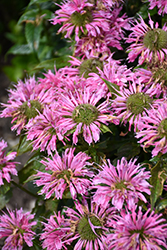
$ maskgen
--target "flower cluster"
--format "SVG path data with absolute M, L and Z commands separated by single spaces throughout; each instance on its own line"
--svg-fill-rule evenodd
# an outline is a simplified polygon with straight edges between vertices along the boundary
M 61 35 L 71 44 L 68 66 L 60 67 L 59 63 L 39 77 L 33 76 L 24 80 L 20 80 L 10 89 L 7 104 L 2 104 L 1 118 L 6 117 L 11 117 L 12 128 L 21 136 L 17 151 L 6 154 L 4 149 L 8 146 L 4 140 L 0 140 L 0 208 L 8 197 L 9 186 L 13 184 L 37 197 L 35 206 L 32 213 L 24 212 L 22 208 L 11 211 L 7 206 L 7 213 L 3 212 L 0 216 L 0 238 L 4 238 L 4 245 L 3 250 L 22 249 L 29 247 L 36 249 L 55 250 L 69 249 L 80 250 L 159 250 L 167 248 L 166 195 L 166 187 L 165 183 L 167 176 L 167 72 L 167 27 L 165 16 L 167 12 L 167 1 L 142 1 L 143 5 L 135 17 L 129 17 L 136 8 L 130 5 L 131 1 L 115 0 L 66 0 L 56 6 L 56 10 L 50 21 Z M 27 163 L 17 173 L 16 165 L 13 161 L 17 154 L 27 151 L 31 150 L 31 156 Z M 18 175 L 18 183 L 11 181 L 11 175 Z M 153 9 L 146 19 L 143 11 Z M 25 188 L 28 181 L 33 191 Z M 31 0 L 29 6 L 33 5 L 36 1 Z

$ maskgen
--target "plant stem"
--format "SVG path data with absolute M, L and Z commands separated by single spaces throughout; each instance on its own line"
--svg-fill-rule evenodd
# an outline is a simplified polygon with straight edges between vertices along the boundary
M 39 196 L 35 194 L 34 194 L 19 184 L 14 181 L 11 181 L 12 183 L 13 184 L 17 187 L 21 189 L 23 191 L 32 196 L 36 198 L 39 198 Z

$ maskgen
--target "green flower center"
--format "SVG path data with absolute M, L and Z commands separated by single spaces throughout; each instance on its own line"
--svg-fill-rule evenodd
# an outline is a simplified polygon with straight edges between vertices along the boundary
M 159 28 L 155 29 L 153 29 L 148 31 L 145 36 L 143 40 L 144 45 L 149 49 L 152 51 L 155 50 L 160 50 L 167 47 L 167 32 Z
M 161 138 L 166 137 L 167 139 L 167 118 L 166 118 L 160 122 L 158 129 L 158 134 L 159 134 Z
M 79 67 L 79 74 L 81 77 L 84 73 L 84 77 L 87 78 L 90 76 L 88 74 L 93 72 L 94 73 L 98 73 L 98 69 L 96 67 L 100 68 L 101 69 L 103 68 L 103 64 L 99 59 L 95 58 L 89 58 L 91 59 L 84 60 L 80 66 Z
M 69 170 L 64 170 L 59 174 L 57 174 L 57 179 L 61 179 L 68 180 L 66 179 L 70 180 L 71 174 Z
M 148 236 L 144 233 L 144 228 L 143 227 L 140 229 L 137 230 L 137 229 L 136 230 L 131 230 L 129 232 L 131 235 L 138 234 L 141 235 L 139 236 L 142 241 L 145 240 L 145 239 Z M 145 237 L 146 236 L 146 237 Z
M 146 94 L 142 93 L 136 93 L 131 95 L 130 95 L 127 100 L 126 103 L 127 109 L 131 111 L 132 113 L 136 115 L 141 114 L 144 110 L 145 108 L 148 109 L 150 108 L 150 104 L 152 103 L 152 100 L 150 96 Z
M 74 121 L 75 122 L 79 124 L 79 123 L 83 123 L 84 124 L 89 125 L 98 118 L 99 113 L 98 109 L 94 106 L 90 104 L 81 104 L 76 107 L 72 113 L 72 118 Z
M 84 11 L 83 9 L 82 13 L 81 13 L 77 11 L 76 11 L 73 13 L 72 14 L 70 18 L 71 24 L 72 22 L 75 26 L 84 27 L 88 22 L 89 24 L 92 20 L 92 16 L 90 11 Z
M 115 188 L 120 190 L 127 189 L 127 185 L 123 182 L 125 181 L 123 179 L 122 181 L 115 183 Z
M 26 104 L 29 102 L 24 102 L 20 107 L 19 109 L 20 113 L 24 115 L 28 120 L 32 118 L 34 118 L 38 115 L 38 111 L 41 111 L 42 110 L 42 106 L 41 103 L 40 103 L 36 100 L 31 100 L 30 103 L 30 107 Z
M 85 216 L 83 217 L 79 220 L 79 222 L 77 226 L 77 230 L 82 240 L 94 241 L 96 239 L 101 235 L 103 230 L 100 228 L 95 229 L 96 235 L 92 230 L 88 220 L 88 217 Z M 90 216 L 89 217 L 89 218 L 91 222 L 94 226 L 98 226 L 102 227 L 102 225 L 100 221 L 96 216 L 92 215 Z

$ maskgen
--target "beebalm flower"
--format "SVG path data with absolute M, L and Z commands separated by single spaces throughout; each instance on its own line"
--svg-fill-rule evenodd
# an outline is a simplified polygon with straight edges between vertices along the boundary
M 68 0 L 61 5 L 58 6 L 62 9 L 57 10 L 55 13 L 56 16 L 52 19 L 52 24 L 54 25 L 63 23 L 62 27 L 58 30 L 58 33 L 62 32 L 62 33 L 66 32 L 65 37 L 66 38 L 70 38 L 73 33 L 75 33 L 75 40 L 78 41 L 81 34 L 86 34 L 94 36 L 97 36 L 102 31 L 100 30 L 109 31 L 109 24 L 101 14 L 101 12 L 93 10 L 94 6 L 94 5 L 90 3 L 85 0 Z
M 157 153 L 161 153 L 163 154 L 167 153 L 167 102 L 165 101 L 159 105 L 157 109 L 153 108 L 147 111 L 145 115 L 142 118 L 139 125 L 139 130 L 136 134 L 136 138 L 140 138 L 139 142 L 143 147 L 144 149 L 149 147 L 152 146 L 154 147 L 152 151 L 152 156 L 155 156 L 159 154 Z
M 77 43 L 76 43 L 74 55 L 77 56 L 85 58 L 95 57 L 99 57 L 101 54 L 106 58 L 111 55 L 110 45 L 114 45 L 113 47 L 120 47 L 119 41 L 114 37 L 110 37 L 110 39 L 106 39 L 106 34 L 101 34 L 96 37 L 92 36 L 85 36 L 81 37 Z
M 88 160 L 91 158 L 83 152 L 79 152 L 78 154 L 74 155 L 75 147 L 74 149 L 70 148 L 65 150 L 65 151 L 61 158 L 57 152 L 53 155 L 51 159 L 46 157 L 46 161 L 42 160 L 41 162 L 46 166 L 45 170 L 50 172 L 42 172 L 38 171 L 38 173 L 34 176 L 39 179 L 35 181 L 37 186 L 44 186 L 39 193 L 40 195 L 45 194 L 45 198 L 48 199 L 54 194 L 54 198 L 62 199 L 63 194 L 69 190 L 73 199 L 76 199 L 77 194 L 85 195 L 86 194 L 91 183 L 92 182 L 88 179 L 93 176 L 93 172 L 86 166 L 92 165 Z
M 30 212 L 24 212 L 22 208 L 18 210 L 9 211 L 11 210 L 7 209 L 8 213 L 8 214 L 5 213 L 0 216 L 0 238 L 6 237 L 2 250 L 10 250 L 8 249 L 17 250 L 22 250 L 24 245 L 27 244 L 29 248 L 33 246 L 33 241 L 32 243 L 35 234 L 36 233 L 32 231 L 32 227 L 36 225 L 36 221 L 32 221 L 34 218 L 34 214 L 30 214 Z
M 158 9 L 158 14 L 161 15 L 162 14 L 163 15 L 167 13 L 167 0 L 149 0 L 150 9 L 154 9 L 152 8 L 157 7 Z
M 159 62 L 159 61 L 163 62 L 166 57 L 167 51 L 167 27 L 165 23 L 162 28 L 162 30 L 159 26 L 158 22 L 155 23 L 155 27 L 154 28 L 154 23 L 151 19 L 150 14 L 149 16 L 149 21 L 150 27 L 146 24 L 141 16 L 140 17 L 140 21 L 136 20 L 136 23 L 131 24 L 134 26 L 131 29 L 132 32 L 127 39 L 126 42 L 131 43 L 133 43 L 129 46 L 128 50 L 129 54 L 128 55 L 129 61 L 132 62 L 136 59 L 138 55 L 140 55 L 139 60 L 139 64 L 143 64 L 144 62 L 148 62 L 152 64 L 155 64 Z
M 12 126 L 12 130 L 17 130 L 17 134 L 20 134 L 29 120 L 39 114 L 37 113 L 42 111 L 45 105 L 49 103 L 51 103 L 54 98 L 54 94 L 52 90 L 52 89 L 46 91 L 46 89 L 45 88 L 41 88 L 40 84 L 35 79 L 35 77 L 31 77 L 30 79 L 26 79 L 25 82 L 24 82 L 20 80 L 17 85 L 14 85 L 14 89 L 10 89 L 9 92 L 9 96 L 8 103 L 6 104 L 2 104 L 5 108 L 0 115 L 1 119 L 3 117 L 12 117 L 12 121 L 11 122 L 15 124 Z
M 68 61 L 71 63 L 71 66 L 63 70 L 68 74 L 72 76 L 77 74 L 77 75 L 85 77 L 83 78 L 88 78 L 90 77 L 93 81 L 92 83 L 96 82 L 96 89 L 97 87 L 97 82 L 99 86 L 106 85 L 102 79 L 103 78 L 111 82 L 116 84 L 121 87 L 122 86 L 126 86 L 127 81 L 131 80 L 133 74 L 131 70 L 127 69 L 127 65 L 121 65 L 121 61 L 119 60 L 114 60 L 113 58 L 113 54 L 111 54 L 108 58 L 104 59 L 103 57 L 101 58 L 93 57 L 87 58 L 80 60 L 77 58 L 71 56 L 72 60 Z M 107 86 L 106 87 L 108 90 Z
M 33 150 L 38 150 L 39 148 L 41 152 L 46 150 L 49 155 L 57 149 L 57 141 L 61 141 L 64 145 L 65 144 L 63 140 L 64 138 L 60 132 L 59 131 L 59 127 L 58 129 L 57 124 L 58 118 L 54 110 L 57 106 L 57 102 L 52 102 L 52 105 L 49 105 L 44 108 L 43 112 L 38 114 L 35 118 L 30 119 L 26 126 L 24 127 L 26 128 L 27 140 L 28 140 L 32 141 Z
M 106 241 L 107 237 L 107 232 L 109 232 L 108 223 L 108 219 L 113 217 L 115 210 L 114 208 L 108 208 L 104 209 L 104 208 L 91 201 L 90 202 L 90 207 L 89 209 L 88 203 L 85 199 L 81 202 L 83 203 L 75 202 L 75 207 L 74 209 L 70 208 L 68 208 L 64 211 L 67 217 L 66 221 L 68 222 L 70 226 L 70 230 L 73 235 L 69 235 L 69 238 L 67 234 L 67 237 L 66 244 L 69 244 L 75 240 L 77 240 L 73 249 L 76 250 L 88 249 L 93 250 L 93 249 L 100 250 L 107 250 L 108 248 Z
M 43 222 L 42 223 L 44 226 L 43 232 L 41 233 L 40 240 L 43 240 L 42 244 L 42 248 L 44 249 L 51 250 L 60 250 L 64 249 L 67 250 L 67 247 L 66 247 L 64 242 L 66 234 L 66 233 L 69 234 L 70 232 L 69 223 L 65 222 L 64 216 L 60 214 L 60 210 L 58 213 L 58 216 L 55 212 L 53 216 L 52 214 L 48 220 L 47 218 L 47 223 Z
M 106 100 L 102 102 L 96 106 L 96 104 L 103 98 L 104 88 L 97 88 L 97 90 L 92 92 L 91 86 L 91 82 L 89 79 L 90 86 L 83 89 L 76 89 L 72 92 L 68 90 L 68 94 L 62 94 L 62 95 L 59 101 L 61 107 L 57 110 L 57 114 L 60 118 L 57 124 L 62 134 L 67 134 L 65 135 L 73 134 L 73 143 L 77 145 L 78 139 L 78 134 L 82 134 L 85 141 L 90 145 L 93 141 L 96 142 L 100 139 L 101 126 L 104 124 L 108 124 L 109 119 L 114 121 L 112 122 L 118 124 L 119 121 L 111 113 L 108 101 Z
M 166 221 L 163 217 L 162 219 L 162 214 L 155 214 L 153 210 L 151 213 L 150 209 L 143 213 L 140 206 L 138 211 L 135 212 L 136 206 L 130 211 L 126 210 L 122 210 L 120 215 L 115 215 L 116 223 L 114 223 L 115 228 L 111 234 L 108 234 L 108 239 L 110 243 L 108 250 L 123 250 L 121 249 L 130 250 L 134 250 L 132 249 L 139 250 L 161 250 L 163 246 L 166 250 L 167 246 L 166 240 L 167 238 L 167 223 L 163 223 Z M 113 220 L 112 223 L 113 225 Z
M 5 179 L 9 184 L 11 180 L 11 174 L 13 175 L 17 175 L 16 164 L 18 164 L 18 162 L 13 162 L 13 159 L 16 157 L 17 153 L 18 152 L 11 152 L 6 154 L 5 150 L 4 150 L 7 146 L 7 142 L 6 142 L 3 140 L 1 140 L 0 143 L 0 186 L 3 185 L 4 185 L 3 179 Z
M 134 125 L 134 129 L 136 132 L 140 119 L 141 121 L 141 117 L 145 114 L 146 110 L 150 110 L 151 106 L 156 105 L 157 101 L 157 99 L 153 99 L 153 98 L 157 98 L 160 96 L 161 90 L 158 85 L 154 84 L 148 87 L 143 84 L 140 83 L 141 79 L 135 79 L 135 76 L 131 83 L 130 81 L 129 83 L 129 87 L 124 87 L 119 90 L 116 90 L 116 97 L 112 102 L 112 106 L 113 110 L 117 115 L 118 118 L 125 124 L 129 121 L 129 131 L 131 130 L 131 126 Z
M 144 193 L 150 194 L 150 185 L 147 181 L 150 177 L 150 173 L 143 168 L 142 169 L 140 164 L 135 164 L 138 159 L 130 160 L 129 162 L 123 157 L 120 161 L 118 160 L 116 167 L 112 165 L 109 159 L 105 162 L 103 164 L 100 168 L 99 173 L 93 178 L 92 183 L 92 187 L 97 189 L 92 199 L 102 206 L 106 207 L 110 201 L 116 209 L 122 209 L 123 205 L 126 204 L 130 210 L 137 203 L 139 199 L 145 202 L 148 202 L 143 194 Z

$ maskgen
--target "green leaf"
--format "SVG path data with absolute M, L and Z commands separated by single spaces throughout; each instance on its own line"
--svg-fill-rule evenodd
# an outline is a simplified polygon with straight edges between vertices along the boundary
M 151 199 L 151 209 L 153 209 L 155 204 L 157 200 L 162 194 L 164 181 L 166 180 L 167 176 L 167 174 L 163 168 L 163 166 L 161 162 L 160 161 L 151 169 L 151 173 L 150 184 L 152 185 L 151 192 L 150 201 Z
M 48 2 L 50 0 L 31 0 L 28 6 L 30 6 L 34 4 L 45 3 L 43 2 Z
M 1 191 L 0 194 L 0 210 L 4 208 L 6 204 L 10 201 L 10 199 L 12 196 L 12 189 L 9 190 L 9 191 L 4 194 L 1 194 Z
M 71 65 L 68 62 L 69 58 L 66 56 L 61 56 L 63 57 L 54 58 L 47 60 L 44 61 L 37 65 L 33 70 L 51 69 L 54 69 L 55 65 L 57 69 L 60 68 L 65 67 L 63 66 Z
M 24 21 L 27 21 L 28 20 L 33 22 L 34 20 L 35 22 L 36 16 L 39 12 L 39 9 L 32 9 L 27 11 L 20 17 L 20 18 L 18 22 L 18 24 L 20 24 Z
M 27 42 L 31 51 L 33 52 L 35 48 L 35 50 L 37 50 L 39 46 L 40 38 L 41 33 L 43 28 L 42 25 L 42 23 L 37 26 L 33 25 L 35 24 L 30 23 L 26 23 L 25 28 L 25 34 Z
M 28 44 L 24 44 L 20 45 L 15 45 L 10 48 L 7 53 L 8 54 L 14 54 L 14 55 L 18 54 L 20 55 L 31 54 L 32 52 Z
M 10 183 L 8 183 L 4 178 L 3 180 L 4 184 L 0 186 L 0 195 L 4 195 L 6 193 L 10 190 L 10 185 L 11 187 Z
M 103 78 L 101 78 L 106 84 L 109 90 L 112 94 L 114 93 L 118 94 L 119 88 L 119 86 L 115 84 L 110 82 Z
M 109 128 L 109 127 L 104 124 L 101 124 L 100 126 L 100 130 L 104 133 L 108 132 L 112 133 L 112 132 Z
M 34 48 L 34 37 L 35 25 L 31 23 L 26 23 L 25 28 L 25 36 L 28 44 L 31 51 L 33 52 Z
M 21 184 L 28 182 L 34 179 L 33 175 L 36 174 L 37 170 L 40 170 L 41 171 L 45 169 L 45 166 L 39 161 L 43 158 L 42 157 L 39 151 L 37 151 L 27 162 L 24 166 L 18 173 L 19 180 Z
M 116 153 L 119 159 L 123 158 L 121 157 L 126 157 L 128 160 L 133 157 L 139 154 L 140 152 L 140 148 L 139 144 L 138 144 L 134 142 L 129 141 L 129 142 L 123 144 L 118 148 L 117 153 Z
M 46 209 L 52 211 L 57 211 L 59 200 L 55 199 L 47 199 L 45 203 Z
M 155 211 L 156 213 L 163 209 L 165 209 L 167 206 L 167 199 L 164 199 L 159 202 L 158 203 L 155 208 Z
M 29 141 L 27 140 L 27 136 L 23 134 L 20 136 L 20 138 L 19 143 L 17 151 L 17 154 L 20 155 L 27 152 L 32 151 L 33 147 L 32 146 L 31 141 Z

